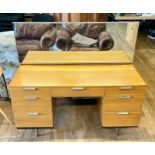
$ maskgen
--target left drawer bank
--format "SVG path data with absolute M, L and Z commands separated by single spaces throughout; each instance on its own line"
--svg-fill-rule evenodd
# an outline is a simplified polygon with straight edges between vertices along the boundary
M 49 88 L 45 88 L 41 87 L 42 88 L 36 87 L 15 87 L 17 88 L 12 87 L 8 90 L 10 90 L 10 94 L 12 102 L 12 106 L 14 115 L 15 123 L 17 128 L 29 128 L 49 127 L 53 127 L 53 113 L 51 96 Z

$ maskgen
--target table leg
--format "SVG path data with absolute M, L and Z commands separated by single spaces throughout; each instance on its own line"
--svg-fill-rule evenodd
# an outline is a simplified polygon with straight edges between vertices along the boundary
M 99 104 L 98 108 L 99 106 L 99 110 L 100 116 L 101 126 L 104 127 L 103 122 L 103 111 L 102 113 L 103 105 L 104 97 L 100 97 L 99 101 L 98 99 L 98 106 Z
M 0 112 L 5 119 L 11 124 L 12 124 L 12 123 L 4 111 L 0 108 Z
M 36 137 L 37 137 L 41 136 L 39 134 L 39 130 L 40 129 L 36 128 Z
M 8 90 L 6 81 L 5 80 L 4 74 L 2 74 L 2 76 L 4 83 L 7 95 L 7 98 L 9 98 Z
M 117 127 L 119 128 L 115 128 L 116 134 L 117 136 L 121 135 L 121 128 Z

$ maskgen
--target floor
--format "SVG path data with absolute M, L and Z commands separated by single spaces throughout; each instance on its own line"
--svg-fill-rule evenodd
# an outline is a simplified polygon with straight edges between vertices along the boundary
M 0 114 L 0 141 L 99 141 L 97 142 L 106 141 L 155 141 L 155 77 L 155 41 L 153 41 L 144 36 L 139 36 L 138 38 L 134 60 L 134 64 L 146 82 L 148 86 L 145 102 L 143 108 L 144 115 L 142 117 L 139 127 L 115 128 L 102 128 L 100 125 L 99 117 L 97 108 L 94 100 L 87 102 L 87 103 L 82 100 L 78 103 L 76 100 L 62 99 L 57 100 L 56 107 L 56 111 L 54 128 L 48 129 L 16 129 L 13 118 L 13 115 L 10 102 L 8 101 L 0 101 L 0 105 L 7 113 L 11 119 L 14 124 L 10 125 L 3 119 Z

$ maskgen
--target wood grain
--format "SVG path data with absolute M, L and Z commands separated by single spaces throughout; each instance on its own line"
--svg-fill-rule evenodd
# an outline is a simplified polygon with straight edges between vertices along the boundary
M 31 91 L 24 90 L 21 88 L 13 88 L 15 89 L 10 89 L 10 93 L 12 101 L 18 101 L 22 102 L 37 101 L 37 102 L 40 101 L 38 102 L 45 101 L 49 101 L 51 100 L 51 96 L 50 89 L 46 89 L 42 88 L 44 89 L 37 91 L 33 91 L 29 90 Z M 26 99 L 31 97 L 34 98 L 34 97 L 37 99 L 31 100 Z
M 142 106 L 144 102 L 144 96 L 132 96 L 132 98 L 130 99 L 121 99 L 118 97 L 104 97 L 102 107 L 101 107 L 104 113 L 105 112 L 118 112 L 122 111 L 135 112 L 142 112 Z
M 106 87 L 105 90 L 105 96 L 111 96 L 126 95 L 132 95 L 130 96 L 135 95 L 145 95 L 146 90 L 146 86 L 140 86 L 142 87 L 139 86 L 135 87 L 137 86 L 132 86 L 131 89 L 123 89 L 123 86 L 122 88 L 120 87 Z
M 60 88 L 52 88 L 51 91 L 52 92 L 51 95 L 53 97 L 97 97 L 104 96 L 104 88 L 96 87 L 97 88 L 93 87 L 81 87 L 85 89 L 82 90 L 78 90 L 73 88 L 77 88 L 76 87 L 72 87 L 68 88 L 69 87 L 62 88 L 62 87 Z
M 61 65 L 56 66 L 56 65 L 52 66 L 48 65 L 31 65 L 31 67 L 28 65 L 21 65 L 19 69 L 17 70 L 16 74 L 10 84 L 9 87 L 36 87 L 34 86 L 43 87 L 72 87 L 76 86 L 89 87 L 116 86 L 129 86 L 127 85 L 136 86 L 144 86 L 146 85 L 144 81 L 133 65 L 83 65 L 79 66 L 73 65 L 65 66 L 67 65 Z
M 54 52 L 44 51 L 29 51 L 22 63 L 23 64 L 90 64 L 113 64 L 130 64 L 131 62 L 131 61 L 124 51 L 118 50 L 116 51 L 94 51 L 93 52 L 87 51 L 83 51 L 65 52 L 60 52 L 52 51 Z
M 43 51 L 45 52 L 29 52 L 28 56 L 29 56 L 28 60 L 29 64 L 22 64 L 11 82 L 10 87 L 16 124 L 21 127 L 19 124 L 18 120 L 21 116 L 23 119 L 23 125 L 25 123 L 27 127 L 31 127 L 31 119 L 25 119 L 25 115 L 24 113 L 26 109 L 30 109 L 26 113 L 33 115 L 35 115 L 35 119 L 40 117 L 40 108 L 45 105 L 38 105 L 38 111 L 34 111 L 36 106 L 32 104 L 20 105 L 19 102 L 28 103 L 27 99 L 35 101 L 44 102 L 50 101 L 49 91 L 51 88 L 51 97 L 100 97 L 104 98 L 104 87 L 106 87 L 106 96 L 110 96 L 112 94 L 111 91 L 117 94 L 141 94 L 141 90 L 140 86 L 145 86 L 145 83 L 141 77 L 132 64 L 118 64 L 127 57 L 123 51 L 115 52 L 109 52 L 104 54 L 96 52 L 86 52 L 68 52 L 52 53 Z M 101 125 L 105 124 L 105 117 L 109 111 L 105 111 L 101 108 Z M 115 124 L 112 120 L 110 125 L 109 119 L 108 126 L 124 126 L 124 122 L 119 121 L 122 117 L 118 119 L 114 118 L 120 122 Z M 36 127 L 46 127 L 43 124 L 43 120 L 40 118 L 41 120 L 39 125 L 39 118 L 37 122 Z M 109 61 L 113 63 L 116 57 L 120 57 L 118 63 L 109 64 Z M 30 91 L 22 91 L 23 87 L 26 89 L 30 89 Z M 41 63 L 35 64 L 35 60 L 39 60 Z M 126 126 L 131 126 L 130 119 L 126 119 L 129 120 L 129 124 Z M 20 116 L 19 108 L 23 112 Z M 54 115 L 51 111 L 48 115 Z M 32 126 L 35 127 L 35 121 Z M 52 58 L 50 62 L 48 58 Z M 40 89 L 36 91 L 36 87 Z M 47 93 L 47 96 L 42 96 Z M 105 64 L 102 63 L 104 59 Z M 126 90 L 126 88 L 130 89 L 132 90 Z M 50 108 L 47 106 L 48 110 Z M 107 124 L 104 126 L 103 127 L 107 126 Z M 43 89 L 39 87 L 43 87 Z M 18 102 L 16 105 L 16 101 Z M 104 104 L 103 102 L 100 104 Z M 136 111 L 132 111 L 135 113 Z M 44 123 L 46 124 L 46 120 Z M 57 60 L 57 62 L 54 61 Z M 64 65 L 61 64 L 64 63 Z M 138 121 L 138 119 L 135 120 Z
M 139 124 L 139 122 L 141 115 L 140 111 L 139 113 L 137 112 L 129 112 L 129 114 L 127 115 L 119 115 L 115 112 L 105 112 L 101 114 L 104 116 L 101 116 L 102 120 L 101 118 L 102 122 L 101 121 L 102 125 L 102 126 L 107 127 L 112 127 L 116 126 L 114 127 L 125 126 L 138 126 Z
M 15 121 L 16 121 L 16 127 L 23 127 L 21 128 L 28 127 L 53 127 L 52 108 L 51 103 L 52 102 L 49 102 L 44 104 L 38 105 L 28 104 L 24 104 L 20 105 L 15 103 L 17 102 L 12 102 L 13 109 Z M 29 113 L 37 113 L 37 115 L 35 116 L 28 116 Z

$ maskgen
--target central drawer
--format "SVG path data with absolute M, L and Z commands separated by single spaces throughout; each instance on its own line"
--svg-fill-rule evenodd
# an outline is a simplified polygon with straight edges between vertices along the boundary
M 51 91 L 51 96 L 54 97 L 95 97 L 104 96 L 104 88 L 100 87 L 64 87 L 62 88 L 52 88 Z

